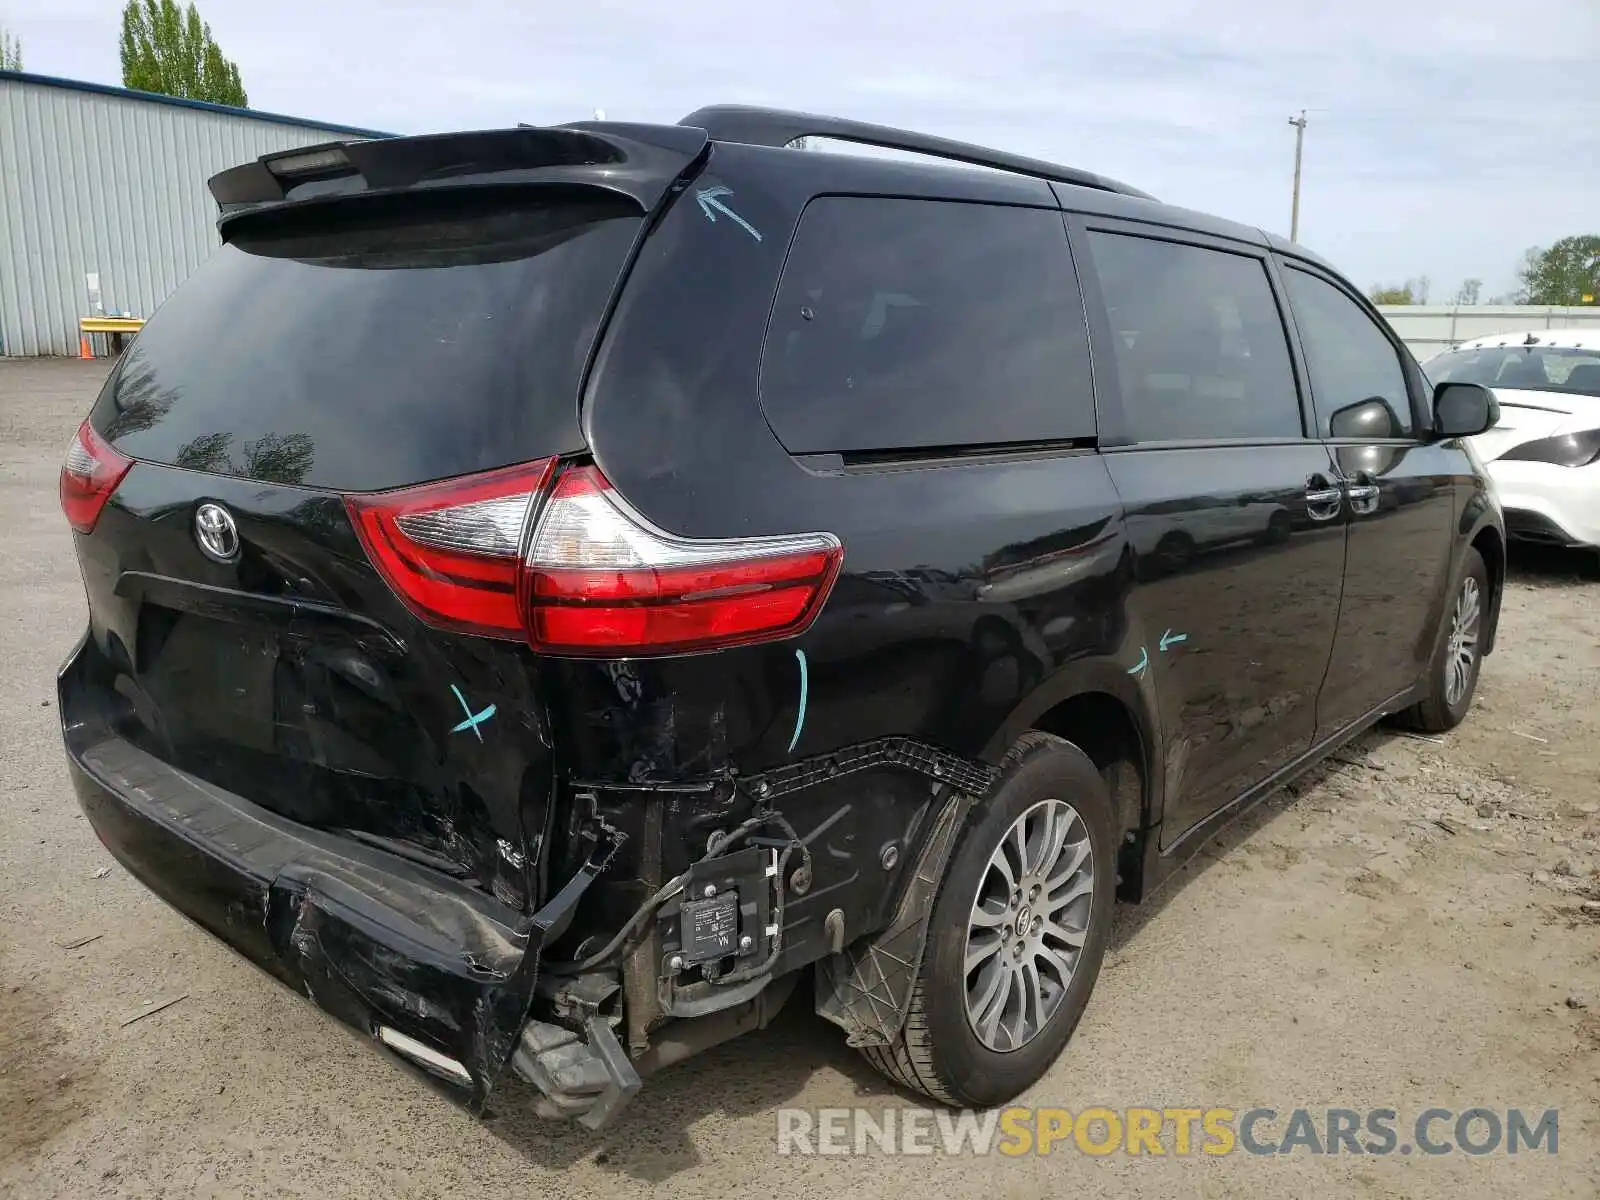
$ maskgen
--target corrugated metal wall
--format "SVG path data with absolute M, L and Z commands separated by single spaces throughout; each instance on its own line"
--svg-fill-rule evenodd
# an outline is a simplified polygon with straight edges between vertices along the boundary
M 1546 329 L 1578 329 L 1600 332 L 1600 305 L 1577 307 L 1539 306 L 1395 306 L 1380 306 L 1381 312 L 1420 362 L 1466 341 L 1498 334 Z
M 351 137 L 347 134 L 114 95 L 0 78 L 0 355 L 77 355 L 79 348 L 78 319 L 90 311 L 85 275 L 97 272 L 104 311 L 147 316 L 220 244 L 214 226 L 216 208 L 205 183 L 215 172 L 273 151 Z

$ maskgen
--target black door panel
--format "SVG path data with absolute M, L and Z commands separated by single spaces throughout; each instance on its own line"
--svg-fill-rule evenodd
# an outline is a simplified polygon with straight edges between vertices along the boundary
M 1452 551 L 1456 476 L 1471 472 L 1464 450 L 1420 443 L 1412 436 L 1424 404 L 1407 356 L 1385 324 L 1352 292 L 1329 277 L 1292 264 L 1282 271 L 1314 404 L 1319 434 L 1327 439 L 1345 495 L 1348 531 L 1344 589 L 1335 648 L 1318 711 L 1318 735 L 1331 735 L 1410 687 L 1422 674 L 1430 657 Z
M 1332 444 L 1332 453 L 1346 481 L 1348 533 L 1344 594 L 1334 656 L 1329 668 L 1318 713 L 1318 734 L 1330 735 L 1419 680 L 1430 658 L 1453 545 L 1456 474 L 1470 472 L 1464 452 L 1442 446 L 1385 443 L 1355 444 Z
M 1321 444 L 1309 443 L 1132 451 L 1105 455 L 1124 506 L 1138 583 L 1129 602 L 1144 650 L 1132 650 L 1128 667 L 1153 693 L 1166 749 L 1163 845 L 1169 845 L 1195 823 L 1309 747 L 1315 732 L 1318 691 L 1327 668 L 1339 610 L 1345 531 L 1332 467 Z M 1332 490 L 1332 502 L 1307 499 Z

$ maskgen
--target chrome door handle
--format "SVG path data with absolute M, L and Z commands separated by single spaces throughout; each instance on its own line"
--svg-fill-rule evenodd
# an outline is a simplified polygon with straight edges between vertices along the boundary
M 1342 490 L 1336 487 L 1318 487 L 1312 486 L 1306 492 L 1307 514 L 1313 521 L 1329 521 L 1338 516 L 1343 495 Z
M 1366 515 L 1376 511 L 1381 488 L 1372 484 L 1350 484 L 1346 490 L 1352 511 L 1358 514 Z

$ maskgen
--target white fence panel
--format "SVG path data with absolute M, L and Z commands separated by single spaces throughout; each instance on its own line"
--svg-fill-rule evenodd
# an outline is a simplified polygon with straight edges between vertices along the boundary
M 1600 333 L 1600 305 L 1575 307 L 1531 306 L 1444 306 L 1385 305 L 1380 311 L 1420 362 L 1466 341 L 1497 334 L 1533 330 L 1580 329 Z

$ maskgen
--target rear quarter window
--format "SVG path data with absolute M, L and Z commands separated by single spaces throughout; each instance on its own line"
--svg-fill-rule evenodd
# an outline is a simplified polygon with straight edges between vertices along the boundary
M 769 423 L 789 453 L 914 451 L 1093 438 L 1095 425 L 1086 325 L 1061 215 L 1056 211 L 956 202 L 864 197 L 824 197 L 811 201 L 801 218 L 780 283 L 761 363 L 762 404 Z

